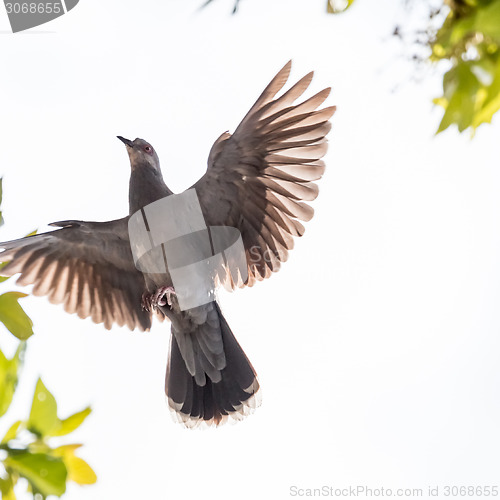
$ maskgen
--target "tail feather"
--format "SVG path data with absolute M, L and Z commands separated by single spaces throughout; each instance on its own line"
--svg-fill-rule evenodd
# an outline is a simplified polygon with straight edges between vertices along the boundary
M 199 325 L 187 334 L 173 330 L 165 388 L 169 406 L 177 420 L 189 427 L 219 425 L 231 419 L 240 420 L 253 411 L 260 403 L 259 385 L 255 371 L 235 337 L 222 314 L 218 305 L 214 303 L 219 325 L 215 324 L 213 315 L 209 315 L 210 328 L 206 328 L 206 324 Z M 188 345 L 195 359 L 195 370 L 185 362 L 191 358 L 181 351 Z M 214 333 L 214 329 L 219 333 L 219 345 Z M 188 341 L 181 335 L 192 335 Z M 202 377 L 198 370 L 203 369 Z

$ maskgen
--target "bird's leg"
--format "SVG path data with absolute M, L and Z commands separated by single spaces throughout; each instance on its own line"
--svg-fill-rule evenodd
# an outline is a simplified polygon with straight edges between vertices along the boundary
M 147 292 L 144 292 L 141 299 L 142 309 L 149 312 L 159 307 L 167 305 L 172 306 L 172 295 L 175 295 L 176 293 L 174 288 L 170 286 L 164 286 L 157 289 L 155 293 L 151 294 Z
M 157 290 L 152 298 L 153 307 L 164 306 L 168 304 L 171 308 L 172 304 L 172 295 L 176 295 L 175 289 L 171 286 L 157 288 Z
M 142 306 L 143 310 L 150 312 L 154 309 L 167 305 L 172 306 L 172 295 L 175 295 L 176 293 L 174 288 L 170 286 L 164 286 L 158 288 L 155 293 L 151 294 L 144 292 L 142 299 Z

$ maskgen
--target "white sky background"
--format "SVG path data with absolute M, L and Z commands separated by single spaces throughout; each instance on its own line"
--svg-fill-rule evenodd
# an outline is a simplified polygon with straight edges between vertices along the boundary
M 412 85 L 410 65 L 399 57 L 401 46 L 388 38 L 402 12 L 397 1 L 361 2 L 343 16 L 326 16 L 324 0 L 245 0 L 237 16 L 230 17 L 232 1 L 220 0 L 201 13 L 194 12 L 201 1 L 83 0 L 63 18 L 24 34 L 0 34 L 0 171 L 4 176 L 2 240 L 15 238 L 56 219 L 106 220 L 123 216 L 128 208 L 128 156 L 115 135 L 147 138 L 159 152 L 166 181 L 173 190 L 186 189 L 203 173 L 211 144 L 225 129 L 233 130 L 270 79 L 289 58 L 293 58 L 292 81 L 316 69 L 312 90 L 334 87 L 328 103 L 338 105 L 319 199 L 314 204 L 317 213 L 284 268 L 270 280 L 220 299 L 228 321 L 258 372 L 264 405 L 244 422 L 211 431 L 188 431 L 172 422 L 162 394 L 170 326 L 157 324 L 149 335 L 105 328 L 69 315 L 43 298 L 27 298 L 23 304 L 35 323 L 36 334 L 29 342 L 24 374 L 9 415 L 0 422 L 0 435 L 13 419 L 26 417 L 38 374 L 57 398 L 63 418 L 91 403 L 94 412 L 71 439 L 86 443 L 80 453 L 100 476 L 96 487 L 69 487 L 68 499 L 205 498 L 288 498 L 291 484 L 306 488 L 365 484 L 372 487 L 422 487 L 438 484 L 492 485 L 500 483 L 500 406 L 498 353 L 500 346 L 500 167 L 498 159 L 498 122 L 480 129 L 474 142 L 452 130 L 433 138 L 441 113 L 432 109 L 431 98 L 439 94 L 439 76 Z M 10 352 L 15 344 L 8 333 L 0 332 L 1 346 Z M 6 15 L 0 13 L 0 31 L 9 29 Z

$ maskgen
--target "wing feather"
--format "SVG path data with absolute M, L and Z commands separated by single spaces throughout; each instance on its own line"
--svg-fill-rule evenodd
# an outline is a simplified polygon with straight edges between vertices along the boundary
M 294 243 L 293 237 L 302 236 L 304 228 L 300 221 L 309 221 L 315 212 L 306 202 L 314 200 L 318 194 L 318 187 L 313 181 L 320 179 L 325 170 L 325 164 L 321 159 L 327 152 L 326 136 L 331 128 L 330 119 L 336 110 L 334 106 L 318 109 L 330 95 L 330 89 L 326 88 L 299 103 L 295 101 L 303 95 L 312 81 L 313 73 L 307 74 L 285 92 L 276 97 L 287 82 L 291 69 L 289 61 L 270 82 L 232 135 L 226 132 L 217 139 L 210 152 L 207 173 L 193 186 L 197 192 L 207 224 L 211 226 L 227 225 L 240 229 L 247 257 L 248 279 L 243 285 L 251 286 L 257 281 L 268 277 L 280 268 L 280 263 L 286 261 Z M 235 286 L 228 274 L 229 286 Z
M 115 323 L 121 326 L 126 325 L 131 329 L 149 330 L 151 323 L 151 314 L 142 310 L 141 297 L 146 287 L 143 274 L 135 268 L 128 238 L 128 217 L 114 221 L 102 223 L 77 221 L 66 221 L 52 224 L 61 229 L 5 243 L 0 243 L 0 261 L 8 263 L 0 271 L 3 276 L 11 276 L 20 274 L 17 283 L 21 285 L 33 285 L 33 295 L 47 295 L 51 303 L 62 304 L 68 313 L 75 313 L 82 318 L 91 317 L 95 323 L 103 323 L 108 330 Z

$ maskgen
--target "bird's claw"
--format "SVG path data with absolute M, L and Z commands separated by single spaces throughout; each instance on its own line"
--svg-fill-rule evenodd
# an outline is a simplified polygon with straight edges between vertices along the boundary
M 151 298 L 152 300 L 152 295 L 145 291 L 142 295 L 141 302 L 142 310 L 144 311 L 151 312 L 152 310 L 152 305 Z
M 175 295 L 175 291 L 173 287 L 170 286 L 166 287 L 159 287 L 153 296 L 152 302 L 154 307 L 164 306 L 168 304 L 171 308 L 172 304 L 172 295 Z
M 170 286 L 158 288 L 154 294 L 149 294 L 145 292 L 142 297 L 142 308 L 148 312 L 150 312 L 154 309 L 167 305 L 172 306 L 172 295 L 176 295 L 175 289 Z

